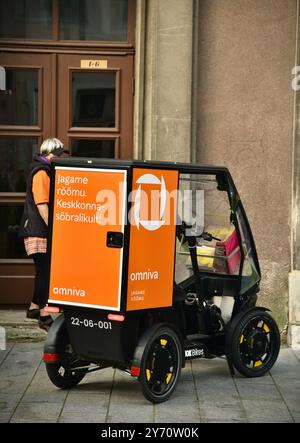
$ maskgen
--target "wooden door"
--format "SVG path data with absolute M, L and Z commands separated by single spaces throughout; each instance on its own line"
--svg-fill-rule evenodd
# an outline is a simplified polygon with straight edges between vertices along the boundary
M 15 304 L 29 301 L 32 293 L 34 274 L 34 268 L 32 262 L 26 255 L 22 240 L 18 239 L 18 230 L 25 197 L 27 171 L 33 155 L 38 149 L 43 139 L 51 135 L 51 107 L 52 93 L 51 68 L 52 64 L 51 55 L 44 54 L 7 53 L 1 52 L 0 57 L 0 66 L 4 66 L 6 73 L 6 91 L 0 91 L 0 304 Z

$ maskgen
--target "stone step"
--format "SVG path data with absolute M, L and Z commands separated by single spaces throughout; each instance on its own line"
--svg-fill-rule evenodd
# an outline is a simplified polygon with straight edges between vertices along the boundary
M 17 342 L 30 341 L 35 342 L 40 341 L 44 341 L 46 337 L 46 334 L 38 328 L 38 321 L 29 321 L 25 320 L 26 314 L 26 310 L 14 309 L 0 309 L 0 326 L 5 329 L 6 341 L 12 341 Z

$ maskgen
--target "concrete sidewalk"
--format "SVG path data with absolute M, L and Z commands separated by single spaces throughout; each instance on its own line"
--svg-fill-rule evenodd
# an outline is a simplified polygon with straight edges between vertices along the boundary
M 229 374 L 226 361 L 220 359 L 210 360 L 196 360 L 189 362 L 184 370 L 175 392 L 168 402 L 158 405 L 153 405 L 146 401 L 141 393 L 138 382 L 128 375 L 114 369 L 107 369 L 87 375 L 77 387 L 69 391 L 62 391 L 53 386 L 47 376 L 42 360 L 43 342 L 39 343 L 8 343 L 7 350 L 0 352 L 0 422 L 56 422 L 131 423 L 155 423 L 252 422 L 300 422 L 300 351 L 295 352 L 288 348 L 282 349 L 278 361 L 269 375 L 258 379 L 246 379 L 238 375 L 233 378 Z

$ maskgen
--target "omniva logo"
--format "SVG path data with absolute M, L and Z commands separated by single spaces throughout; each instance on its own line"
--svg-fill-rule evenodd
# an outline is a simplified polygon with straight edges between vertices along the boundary
M 161 180 L 153 174 L 144 174 L 136 182 L 139 186 L 135 197 L 134 214 L 134 218 L 137 230 L 141 224 L 144 228 L 149 231 L 154 231 L 159 229 L 166 221 L 162 220 L 165 213 L 167 197 L 166 186 L 163 176 L 161 176 Z M 142 185 L 161 185 L 160 196 L 160 212 L 158 220 L 142 220 L 140 216 L 140 212 L 142 203 L 142 199 L 145 194 L 142 191 Z
M 75 287 L 71 288 L 62 288 L 54 287 L 53 290 L 53 294 L 56 295 L 64 295 L 71 296 L 84 297 L 86 296 L 86 292 L 84 290 L 80 289 L 76 289 Z
M 133 281 L 137 281 L 154 280 L 158 280 L 159 278 L 159 274 L 157 271 L 153 271 L 153 273 L 149 268 L 148 271 L 142 272 L 134 272 L 130 274 L 130 280 Z

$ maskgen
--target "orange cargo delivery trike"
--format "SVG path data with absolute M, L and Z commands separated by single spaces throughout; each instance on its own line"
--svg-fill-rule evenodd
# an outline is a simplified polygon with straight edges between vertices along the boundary
M 236 369 L 248 378 L 262 376 L 273 366 L 278 356 L 280 341 L 278 327 L 266 308 L 256 306 L 261 277 L 259 263 L 253 238 L 244 208 L 228 169 L 221 167 L 162 162 L 151 162 L 78 158 L 66 158 L 53 160 L 51 182 L 49 252 L 49 293 L 48 310 L 63 312 L 50 328 L 44 350 L 44 358 L 49 379 L 60 388 L 72 388 L 90 372 L 113 366 L 139 379 L 144 396 L 150 401 L 157 403 L 167 400 L 173 392 L 187 360 L 198 358 L 226 358 L 231 374 Z

